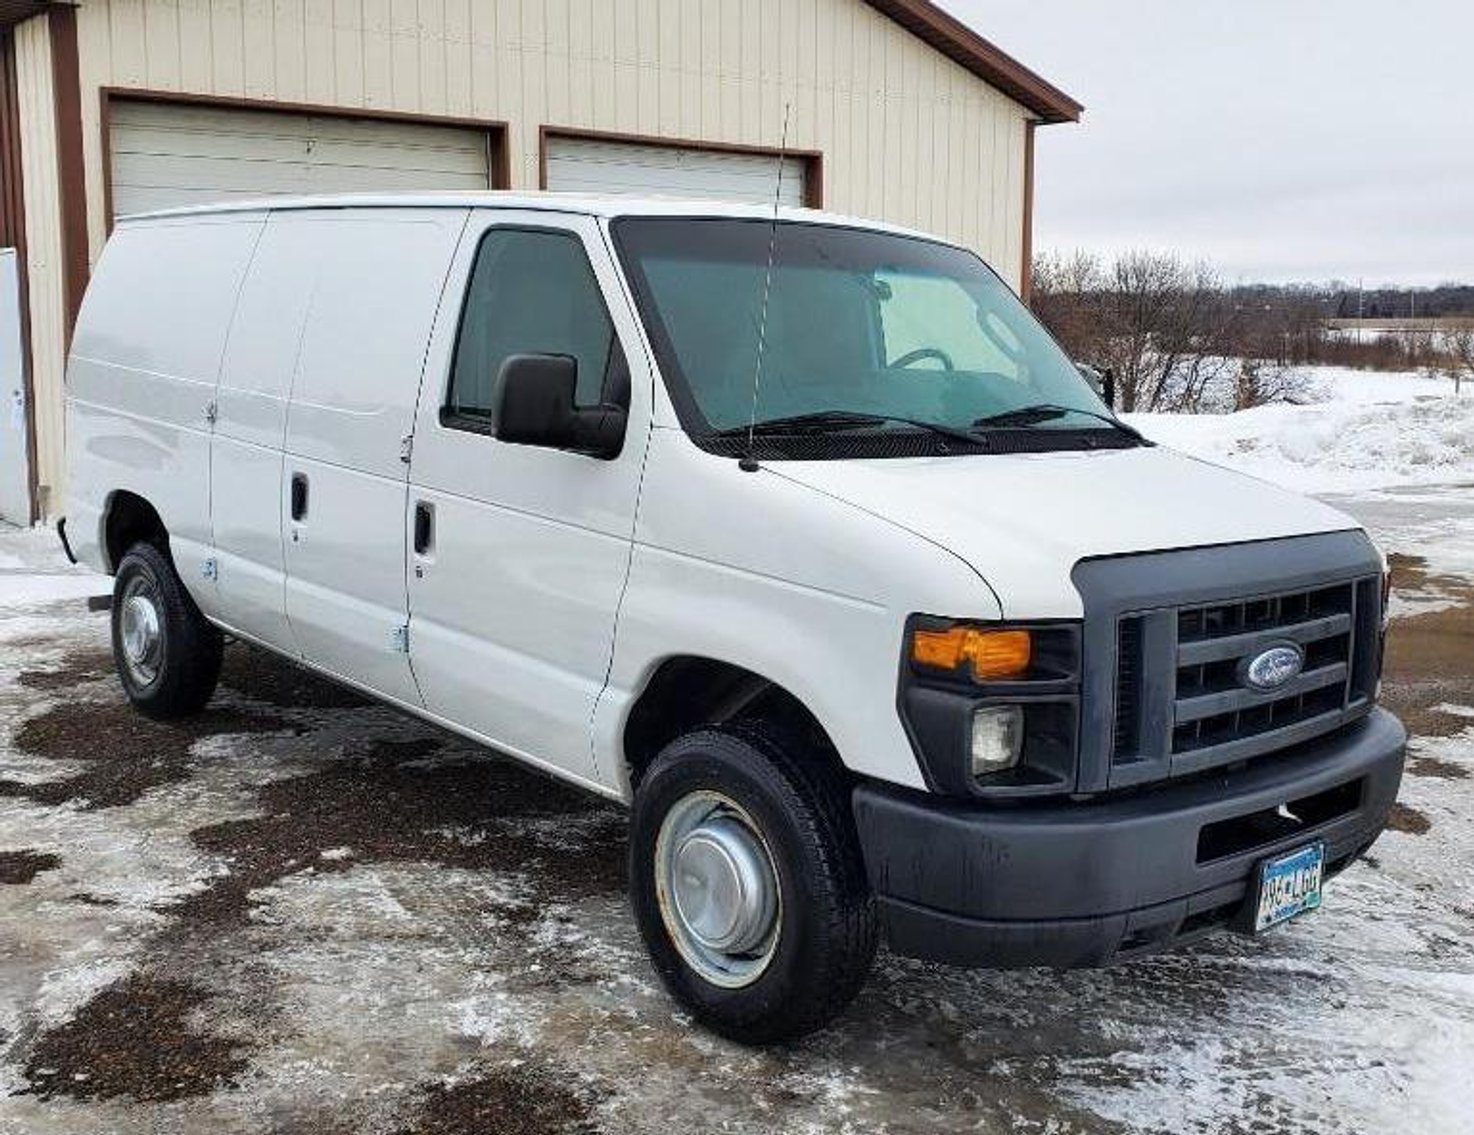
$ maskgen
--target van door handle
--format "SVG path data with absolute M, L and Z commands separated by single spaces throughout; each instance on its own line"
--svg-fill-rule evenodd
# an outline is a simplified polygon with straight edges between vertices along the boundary
M 309 503 L 308 480 L 305 474 L 299 472 L 293 474 L 291 481 L 290 496 L 290 505 L 291 517 L 293 521 L 302 521 L 306 518 Z
M 429 554 L 434 545 L 434 506 L 427 502 L 419 501 L 415 504 L 413 527 L 413 547 L 416 554 L 423 556 Z

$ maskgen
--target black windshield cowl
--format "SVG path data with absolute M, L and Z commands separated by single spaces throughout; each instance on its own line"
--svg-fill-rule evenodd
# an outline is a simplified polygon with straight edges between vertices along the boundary
M 716 439 L 745 438 L 750 432 L 754 437 L 809 436 L 895 425 L 923 431 L 975 448 L 977 437 L 969 431 L 944 424 L 900 416 L 845 410 L 826 410 L 758 421 L 749 426 L 732 427 L 714 432 L 710 436 Z
M 975 430 L 1028 427 L 1034 424 L 1057 419 L 1072 414 L 1082 415 L 1101 422 L 1131 438 L 1139 444 L 1148 446 L 1154 444 L 1137 430 L 1111 415 L 1091 410 L 1054 403 L 1036 403 L 989 415 L 977 419 L 971 424 Z
M 928 430 L 909 428 L 830 429 L 821 431 L 791 430 L 769 433 L 758 427 L 749 441 L 746 427 L 694 436 L 695 444 L 711 454 L 742 460 L 767 461 L 818 461 L 852 459 L 951 458 L 1012 454 L 1131 449 L 1140 444 L 1125 434 L 1104 428 L 1064 429 L 1003 428 L 972 433 L 955 438 Z

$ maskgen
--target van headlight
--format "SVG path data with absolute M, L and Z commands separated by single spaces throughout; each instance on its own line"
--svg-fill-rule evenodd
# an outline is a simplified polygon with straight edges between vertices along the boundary
M 1071 793 L 1076 783 L 1081 675 L 1081 624 L 1076 621 L 994 623 L 916 615 L 907 620 L 898 707 L 929 787 L 946 794 L 991 797 Z

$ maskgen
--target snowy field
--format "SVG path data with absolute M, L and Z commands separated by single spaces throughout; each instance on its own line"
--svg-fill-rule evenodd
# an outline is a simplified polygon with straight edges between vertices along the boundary
M 552 1135 L 556 1132 L 975 1132 L 1323 1135 L 1465 1135 L 1474 1041 L 1474 402 L 1416 377 L 1322 373 L 1323 402 L 1216 417 L 1135 419 L 1148 434 L 1191 453 L 1330 498 L 1365 521 L 1398 570 L 1385 697 L 1415 733 L 1393 831 L 1327 889 L 1324 909 L 1257 940 L 1222 935 L 1182 953 L 1095 972 L 964 972 L 881 956 L 872 982 L 838 1025 L 798 1045 L 756 1053 L 715 1040 L 673 1009 L 648 967 L 622 897 L 623 828 L 619 811 L 235 645 L 212 711 L 183 727 L 148 724 L 123 706 L 106 650 L 106 620 L 82 601 L 108 583 L 62 563 L 50 533 L 0 530 L 0 1134 L 147 1135 L 206 1131 L 312 1135 Z
M 1455 396 L 1450 379 L 1426 377 L 1419 373 L 1373 372 L 1331 367 L 1305 368 L 1307 405 L 1269 405 L 1238 413 L 1189 415 L 1165 414 L 1125 414 L 1125 419 L 1162 444 L 1306 493 L 1323 494 L 1416 485 L 1474 483 L 1474 381 L 1465 384 L 1462 397 Z

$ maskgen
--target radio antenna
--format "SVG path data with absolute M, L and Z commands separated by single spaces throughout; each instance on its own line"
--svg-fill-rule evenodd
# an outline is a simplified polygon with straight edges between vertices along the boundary
M 786 148 L 791 103 L 785 102 L 781 141 L 777 160 L 765 273 L 760 305 L 757 347 L 751 397 L 746 452 L 739 462 L 739 467 L 746 472 L 758 471 L 759 466 L 753 454 L 757 411 L 766 345 L 766 331 L 776 246 L 783 176 L 786 160 Z

